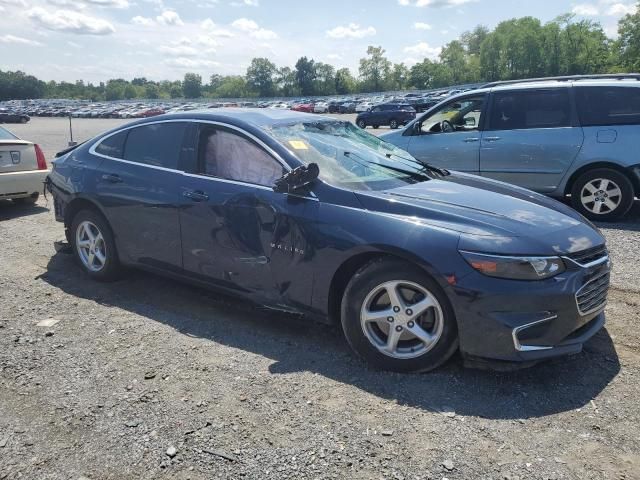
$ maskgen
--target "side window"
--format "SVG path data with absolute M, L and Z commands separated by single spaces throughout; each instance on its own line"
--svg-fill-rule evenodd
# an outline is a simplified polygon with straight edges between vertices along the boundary
M 485 96 L 483 96 L 463 98 L 446 104 L 422 120 L 421 129 L 422 133 L 443 133 L 462 131 L 479 130 L 480 122 L 482 116 Z
M 95 151 L 96 153 L 108 156 L 113 158 L 117 158 L 122 159 L 123 157 L 124 144 L 128 134 L 128 130 L 126 130 L 115 134 L 105 139 L 96 146 Z
M 581 125 L 586 126 L 603 126 L 629 124 L 640 124 L 640 88 L 634 87 L 587 87 L 577 86 L 575 88 L 577 107 Z
M 493 100 L 489 130 L 503 130 L 549 128 L 558 128 L 570 126 L 571 112 L 568 88 L 559 88 L 548 90 L 512 91 L 497 92 L 493 94 Z
M 157 166 L 172 169 L 178 169 L 184 137 L 188 124 L 181 122 L 168 122 L 140 126 L 130 129 L 124 148 L 124 159 L 143 164 Z
M 379 112 L 381 111 L 381 107 L 377 106 L 371 109 L 371 112 Z
M 282 165 L 258 145 L 246 137 L 227 129 L 203 127 L 200 134 L 198 154 L 202 173 L 224 179 L 271 187 L 285 172 Z

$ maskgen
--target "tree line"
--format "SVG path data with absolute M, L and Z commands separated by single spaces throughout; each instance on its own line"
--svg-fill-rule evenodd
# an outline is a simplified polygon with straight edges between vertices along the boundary
M 256 98 L 303 96 L 319 96 L 414 89 L 424 90 L 471 83 L 545 76 L 630 72 L 640 70 L 640 1 L 637 13 L 625 15 L 618 23 L 618 39 L 608 38 L 600 23 L 585 19 L 577 20 L 573 14 L 565 14 L 545 24 L 533 17 L 514 18 L 500 23 L 492 30 L 480 25 L 445 45 L 436 60 L 426 58 L 409 67 L 403 63 L 393 63 L 386 56 L 385 50 L 379 46 L 369 46 L 365 57 L 359 60 L 358 76 L 354 76 L 348 68 L 340 68 L 302 56 L 293 67 L 279 67 L 267 58 L 253 58 L 244 75 L 211 75 L 206 83 L 198 73 L 187 73 L 182 81 L 150 81 L 143 77 L 130 80 L 114 79 L 99 83 L 42 81 L 22 72 L 0 72 L 0 100 L 35 98 L 60 98 L 100 100 L 191 98 Z

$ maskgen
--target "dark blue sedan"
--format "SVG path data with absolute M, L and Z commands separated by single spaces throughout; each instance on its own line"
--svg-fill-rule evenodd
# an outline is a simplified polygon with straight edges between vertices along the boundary
M 434 168 L 347 122 L 285 110 L 229 110 L 166 115 L 131 123 L 99 136 L 57 157 L 48 181 L 57 220 L 64 222 L 67 237 L 82 268 L 95 280 L 114 280 L 123 266 L 133 266 L 227 292 L 272 308 L 342 325 L 347 340 L 356 352 L 378 368 L 400 371 L 424 371 L 438 367 L 459 349 L 465 358 L 525 362 L 581 351 L 583 343 L 603 327 L 610 266 L 604 240 L 600 232 L 569 207 L 533 192 L 496 181 Z

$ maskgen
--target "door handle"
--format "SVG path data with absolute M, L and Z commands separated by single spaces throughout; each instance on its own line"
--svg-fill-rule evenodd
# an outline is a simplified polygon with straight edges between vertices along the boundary
M 119 183 L 123 182 L 122 178 L 118 175 L 114 174 L 105 174 L 103 175 L 102 176 L 102 180 L 112 183 Z
M 183 192 L 183 196 L 197 202 L 209 200 L 209 196 L 205 193 L 201 191 L 198 191 L 188 190 Z
M 485 140 L 489 142 L 493 142 L 498 141 L 502 138 L 501 137 L 495 136 L 491 137 L 484 137 L 483 140 Z
M 479 138 L 475 137 L 471 138 L 467 138 L 463 141 L 466 143 L 470 143 L 479 141 Z

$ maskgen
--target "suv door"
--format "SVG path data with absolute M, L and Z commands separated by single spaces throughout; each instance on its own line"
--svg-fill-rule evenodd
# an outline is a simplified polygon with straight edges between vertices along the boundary
M 105 159 L 98 167 L 95 189 L 98 201 L 102 206 L 114 233 L 121 260 L 161 269 L 180 270 L 182 266 L 178 204 L 180 193 L 181 163 L 184 155 L 183 140 L 189 124 L 184 122 L 157 122 L 126 129 L 106 137 L 89 152 Z
M 479 157 L 480 129 L 482 128 L 483 112 L 486 95 L 481 94 L 455 99 L 428 113 L 413 125 L 413 131 L 407 133 L 411 135 L 406 149 L 418 159 L 439 167 L 477 174 L 479 170 Z
M 382 117 L 383 113 L 382 110 L 382 106 L 378 105 L 379 106 L 374 106 L 368 113 L 367 119 L 367 123 L 371 125 L 377 126 L 381 125 Z
M 231 290 L 252 294 L 269 304 L 281 303 L 282 299 L 309 304 L 313 275 L 302 271 L 301 264 L 313 254 L 306 240 L 312 230 L 309 226 L 316 214 L 319 203 L 316 198 L 300 197 L 274 192 L 271 186 L 289 169 L 269 148 L 252 136 L 234 127 L 202 123 L 199 128 L 196 146 L 197 166 L 193 174 L 185 175 L 182 187 L 182 207 L 180 211 L 184 268 L 187 273 L 197 279 Z
M 480 152 L 480 171 L 481 175 L 522 186 L 543 193 L 550 193 L 556 190 L 562 179 L 579 152 L 583 142 L 583 133 L 577 122 L 575 110 L 572 106 L 570 86 L 561 88 L 516 90 L 512 89 L 492 93 L 489 118 L 482 136 Z

